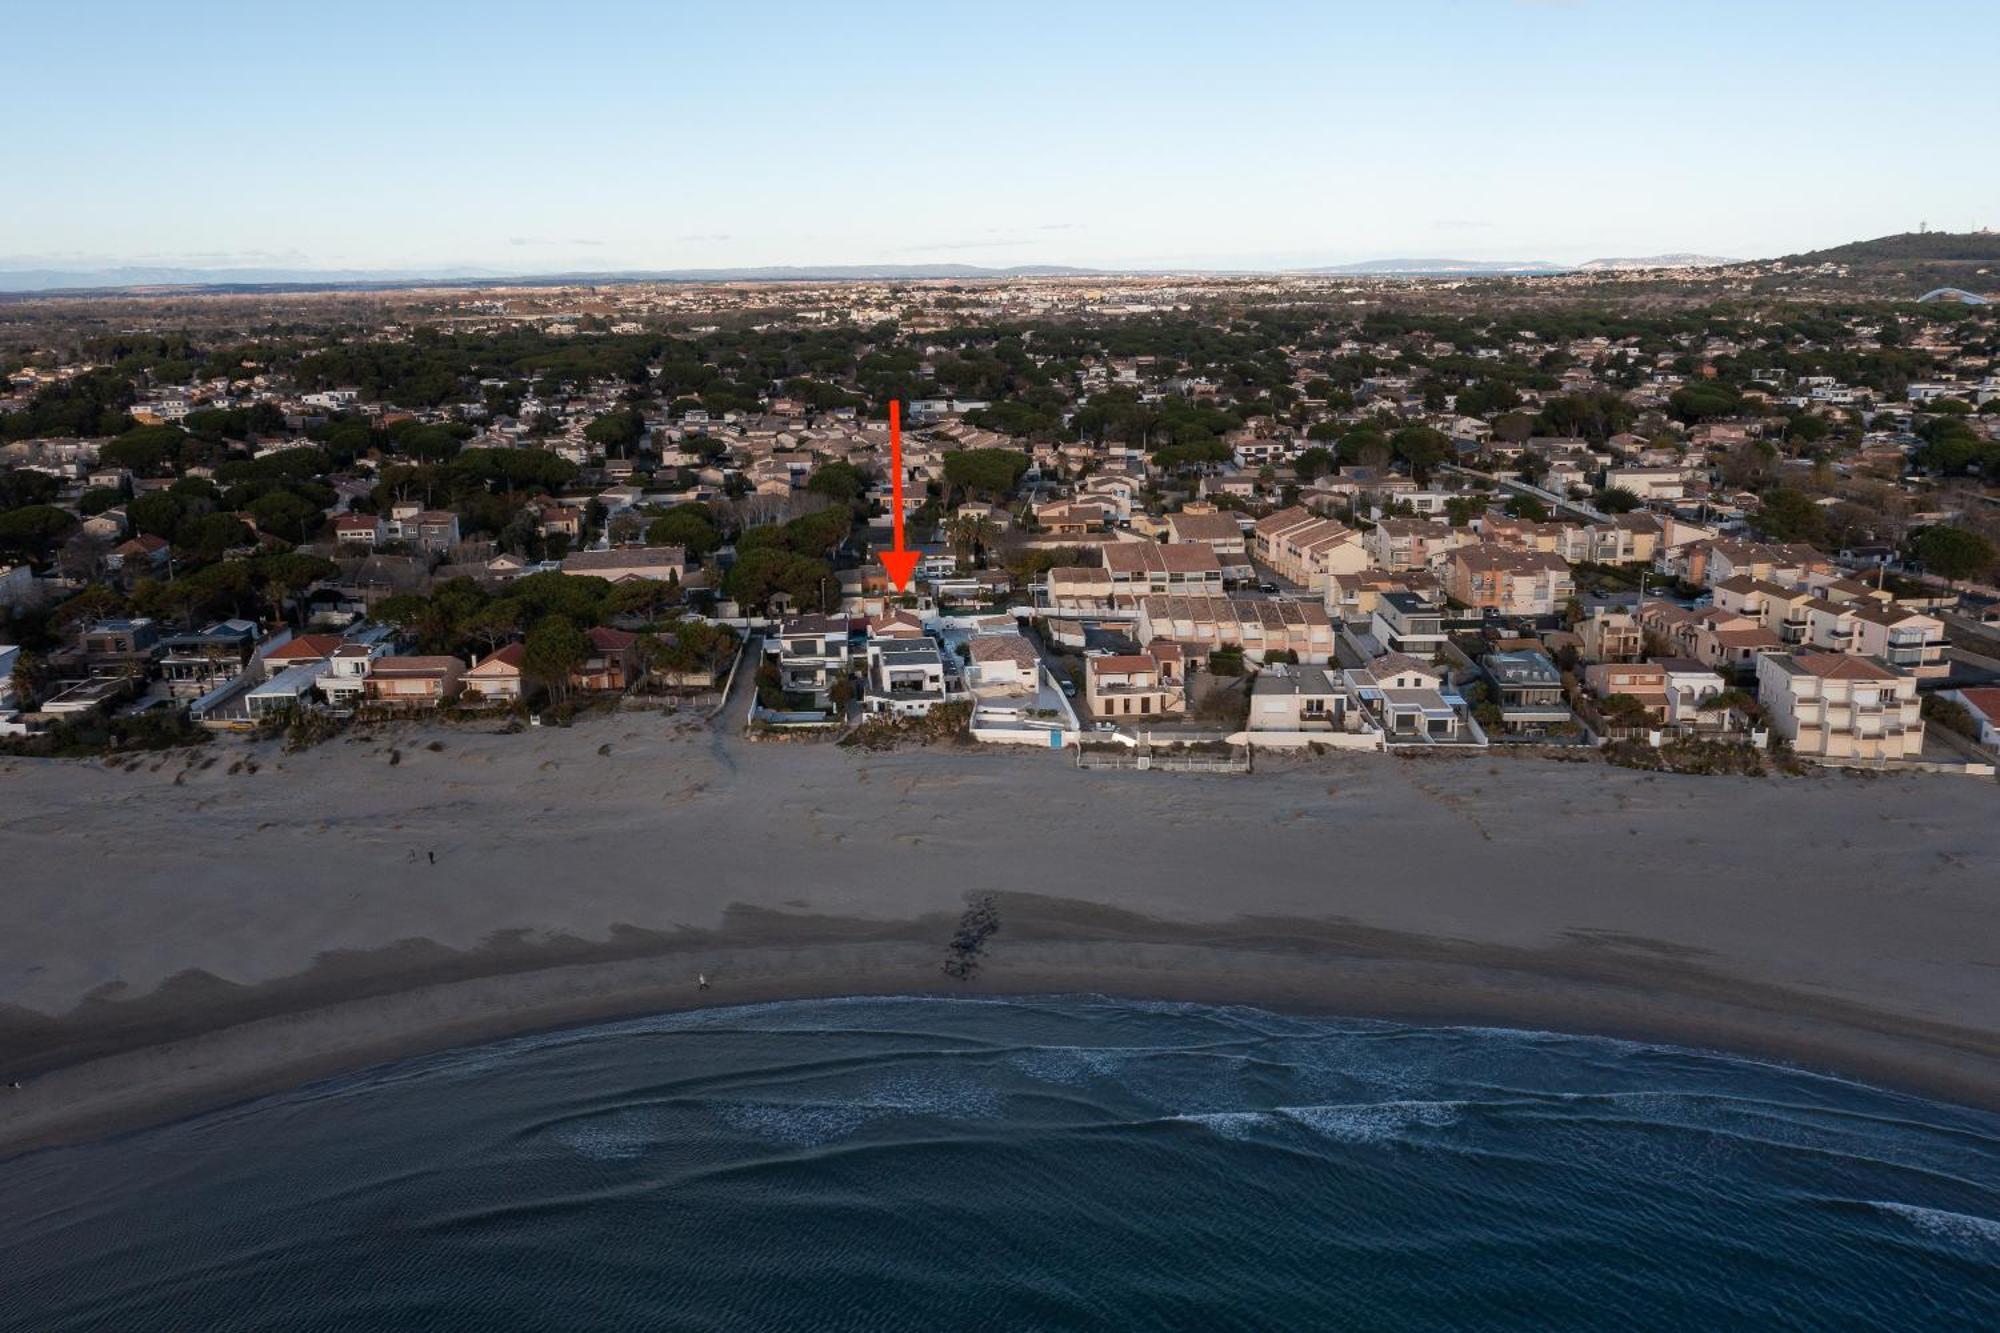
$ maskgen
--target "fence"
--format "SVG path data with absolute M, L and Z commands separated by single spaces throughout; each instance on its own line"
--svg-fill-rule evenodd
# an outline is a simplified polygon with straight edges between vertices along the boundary
M 1248 749 L 1240 756 L 1209 756 L 1205 755 L 1136 753 L 1087 750 L 1079 747 L 1077 765 L 1078 769 L 1157 771 L 1203 773 L 1234 773 L 1247 774 L 1253 770 Z

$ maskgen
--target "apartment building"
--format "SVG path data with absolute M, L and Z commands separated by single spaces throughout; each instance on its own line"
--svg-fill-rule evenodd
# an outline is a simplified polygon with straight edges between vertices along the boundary
M 1544 616 L 1558 613 L 1575 593 L 1568 562 L 1559 555 L 1504 546 L 1489 542 L 1454 550 L 1447 567 L 1447 587 L 1452 597 L 1466 606 L 1520 616 Z
M 1789 742 L 1802 757 L 1838 761 L 1911 759 L 1921 753 L 1924 729 L 1914 675 L 1890 667 L 1879 660 L 1842 653 L 1767 653 L 1756 661 L 1759 696 L 1772 731 Z
M 1379 522 L 1363 536 L 1363 548 L 1374 567 L 1393 572 L 1428 570 L 1442 563 L 1453 549 L 1478 540 L 1469 531 L 1419 519 L 1389 518 Z

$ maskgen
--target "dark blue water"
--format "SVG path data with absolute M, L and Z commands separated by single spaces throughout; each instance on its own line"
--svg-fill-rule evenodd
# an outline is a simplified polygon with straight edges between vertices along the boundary
M 120 1139 L 0 1162 L 0 1327 L 25 1330 L 976 1329 L 2000 1329 L 2000 1118 L 1796 1071 L 1671 1048 L 1545 1034 L 1286 1017 L 1260 1011 L 1066 997 L 1024 1001 L 848 1000 L 708 1011 L 526 1039 L 388 1067 Z

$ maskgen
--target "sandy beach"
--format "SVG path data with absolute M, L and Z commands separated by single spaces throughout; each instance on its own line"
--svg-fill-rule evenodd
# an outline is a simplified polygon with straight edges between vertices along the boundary
M 0 1153 L 93 1136 L 377 1062 L 505 1034 L 695 1004 L 831 994 L 1084 991 L 1631 1036 L 1779 1059 L 1954 1100 L 2000 1106 L 2000 828 L 1993 784 L 1927 777 L 1688 778 L 1535 760 L 1354 757 L 1266 765 L 1252 777 L 1079 772 L 1054 755 L 977 749 L 858 753 L 821 745 L 757 744 L 656 714 L 632 713 L 509 736 L 450 728 L 382 730 L 294 755 L 230 744 L 118 765 L 0 760 L 5 931 L 0 933 L 0 1076 L 26 1085 L 0 1097 Z M 970 898 L 991 893 L 1000 923 L 970 981 L 944 975 L 945 949 Z

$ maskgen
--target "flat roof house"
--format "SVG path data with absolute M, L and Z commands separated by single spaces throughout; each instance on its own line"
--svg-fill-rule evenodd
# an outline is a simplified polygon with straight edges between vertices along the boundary
M 867 646 L 868 675 L 862 704 L 867 712 L 904 716 L 924 716 L 947 699 L 944 661 L 936 642 L 927 637 L 920 639 L 874 639 Z
M 1549 658 L 1538 651 L 1498 651 L 1485 654 L 1479 662 L 1501 714 L 1502 723 L 1510 730 L 1533 733 L 1573 721 L 1566 701 L 1560 672 Z
M 1291 733 L 1348 730 L 1357 718 L 1357 703 L 1342 674 L 1316 666 L 1290 666 L 1272 665 L 1259 672 L 1252 683 L 1248 730 Z

